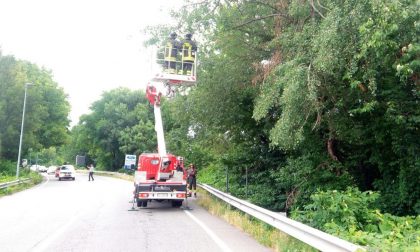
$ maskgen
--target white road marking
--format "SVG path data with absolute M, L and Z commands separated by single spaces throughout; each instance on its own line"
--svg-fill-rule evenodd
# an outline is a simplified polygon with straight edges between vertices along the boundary
M 202 222 L 199 220 L 187 210 L 184 210 L 184 212 L 200 226 L 215 242 L 222 250 L 223 251 L 227 252 L 231 252 L 232 250 L 227 246 L 225 242 L 224 242 L 211 230 Z

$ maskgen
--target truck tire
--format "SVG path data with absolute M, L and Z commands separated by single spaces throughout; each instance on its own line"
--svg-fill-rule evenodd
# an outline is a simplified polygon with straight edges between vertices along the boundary
M 172 207 L 177 208 L 181 207 L 182 206 L 182 202 L 184 201 L 181 200 L 172 200 L 171 204 L 172 202 Z
M 142 205 L 142 201 L 141 201 L 138 199 L 136 199 L 137 207 L 141 207 Z
M 146 201 L 148 200 L 144 201 L 143 200 L 142 205 L 143 207 L 147 207 L 148 202 Z

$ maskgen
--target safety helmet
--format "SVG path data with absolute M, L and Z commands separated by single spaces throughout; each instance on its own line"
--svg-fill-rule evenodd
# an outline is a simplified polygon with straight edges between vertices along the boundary
M 176 38 L 177 36 L 178 35 L 174 32 L 171 32 L 170 35 L 171 38 Z
M 191 33 L 187 33 L 185 36 L 186 39 L 191 39 L 192 38 L 192 34 Z

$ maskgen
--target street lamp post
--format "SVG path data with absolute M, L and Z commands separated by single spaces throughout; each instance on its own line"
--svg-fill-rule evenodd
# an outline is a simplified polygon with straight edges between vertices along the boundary
M 27 90 L 28 86 L 34 85 L 31 83 L 25 83 L 25 87 L 24 100 L 23 106 L 22 119 L 20 136 L 19 149 L 18 153 L 18 157 L 16 173 L 16 179 L 20 178 L 19 177 L 19 171 L 21 154 L 22 140 L 23 136 L 24 120 L 26 105 Z

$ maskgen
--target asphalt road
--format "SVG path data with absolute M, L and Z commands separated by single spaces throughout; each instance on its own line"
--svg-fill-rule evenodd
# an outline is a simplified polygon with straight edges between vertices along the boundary
M 51 175 L 47 176 L 45 182 L 31 189 L 0 198 L 0 251 L 141 251 L 198 251 L 202 252 L 209 251 L 272 251 L 262 246 L 246 234 L 218 218 L 210 214 L 196 204 L 194 199 L 188 200 L 189 210 L 185 208 L 185 203 L 181 209 L 173 208 L 167 203 L 152 202 L 147 208 L 132 209 L 131 201 L 133 186 L 131 182 L 108 177 L 95 176 L 95 181 L 89 182 L 86 174 L 77 174 L 76 181 L 59 181 Z

